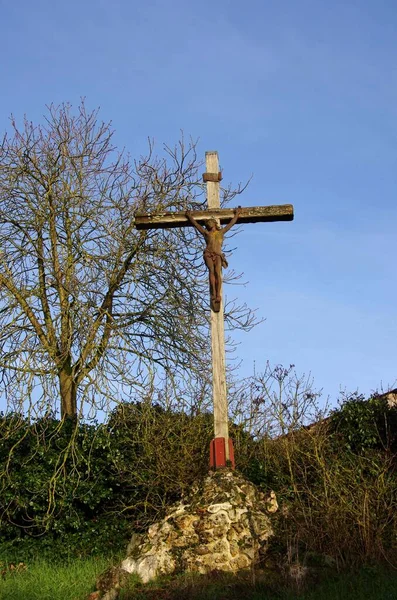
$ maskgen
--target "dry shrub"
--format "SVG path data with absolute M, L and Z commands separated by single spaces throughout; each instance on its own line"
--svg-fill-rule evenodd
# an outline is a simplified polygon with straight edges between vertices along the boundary
M 213 420 L 211 414 L 205 413 L 192 416 L 156 405 L 144 402 L 120 405 L 110 417 L 109 424 L 112 446 L 115 450 L 113 461 L 117 481 L 123 491 L 118 509 L 124 514 L 139 515 L 133 524 L 137 528 L 144 527 L 164 513 L 168 506 L 187 491 L 195 480 L 205 476 L 209 468 L 209 445 L 213 435 Z
M 262 440 L 258 453 L 262 455 L 262 469 L 266 485 L 276 490 L 282 508 L 277 522 L 278 542 L 282 541 L 285 547 L 293 545 L 295 554 L 301 557 L 317 555 L 330 558 L 341 568 L 372 562 L 387 561 L 397 565 L 397 494 L 396 457 L 385 449 L 367 449 L 356 453 L 346 448 L 330 429 L 330 424 L 326 422 L 311 429 L 301 430 L 274 440 Z
M 278 514 L 275 547 L 294 560 L 305 560 L 309 557 L 335 564 L 340 568 L 378 561 L 397 564 L 397 408 L 389 407 L 384 396 L 375 395 L 369 401 L 356 394 L 344 399 L 339 409 L 326 417 L 326 409 L 320 410 L 318 402 L 321 394 L 314 390 L 310 377 L 297 377 L 293 365 L 286 369 L 280 366 L 273 368 L 267 365 L 264 373 L 256 375 L 239 387 L 245 404 L 246 425 L 252 434 L 251 438 L 237 435 L 238 445 L 237 458 L 238 466 L 250 479 L 267 490 L 275 489 L 281 509 Z

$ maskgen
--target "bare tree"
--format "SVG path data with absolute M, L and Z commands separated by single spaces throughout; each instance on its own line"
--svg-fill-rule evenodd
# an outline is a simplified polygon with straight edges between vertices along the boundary
M 286 368 L 281 365 L 271 366 L 268 361 L 263 372 L 258 372 L 231 387 L 230 394 L 230 401 L 232 417 L 235 423 L 242 425 L 255 439 L 274 438 L 286 435 L 323 419 L 328 411 L 328 399 L 320 407 L 320 400 L 323 390 L 315 390 L 312 374 L 298 376 L 294 364 Z
M 114 147 L 112 125 L 99 122 L 97 111 L 88 112 L 82 102 L 75 115 L 69 105 L 50 106 L 44 126 L 35 126 L 26 120 L 20 130 L 12 118 L 13 135 L 3 137 L 0 152 L 0 368 L 3 394 L 14 408 L 27 401 L 39 411 L 56 406 L 60 397 L 61 415 L 75 418 L 83 409 L 84 402 L 101 409 L 106 401 L 157 381 L 162 376 L 169 380 L 187 373 L 199 376 L 208 371 L 207 286 L 203 273 L 201 252 L 195 235 L 187 229 L 138 233 L 134 227 L 134 215 L 136 211 L 198 209 L 205 199 L 194 142 L 185 145 L 182 139 L 175 148 L 165 147 L 162 158 L 155 157 L 150 142 L 148 155 L 135 162 Z M 253 314 L 244 307 L 233 309 L 230 315 L 233 326 L 252 327 Z M 225 199 L 234 195 L 226 189 Z

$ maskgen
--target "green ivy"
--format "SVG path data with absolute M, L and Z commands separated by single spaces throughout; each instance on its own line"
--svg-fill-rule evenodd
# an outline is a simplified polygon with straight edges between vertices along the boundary
M 370 449 L 387 450 L 393 453 L 397 453 L 397 409 L 389 407 L 385 397 L 376 395 L 367 401 L 362 395 L 354 394 L 343 402 L 340 408 L 332 413 L 330 423 L 330 430 L 334 435 L 335 442 L 338 446 L 354 453 L 360 453 Z

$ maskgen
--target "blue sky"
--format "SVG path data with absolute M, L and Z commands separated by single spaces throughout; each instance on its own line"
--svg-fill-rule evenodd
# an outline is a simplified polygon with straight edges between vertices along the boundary
M 136 155 L 146 152 L 148 135 L 159 144 L 177 142 L 181 130 L 199 140 L 199 151 L 218 150 L 225 180 L 235 184 L 254 176 L 247 190 L 238 200 L 243 206 L 294 203 L 296 217 L 292 223 L 246 225 L 231 244 L 237 247 L 229 261 L 235 270 L 244 272 L 249 285 L 228 289 L 226 294 L 249 302 L 266 321 L 251 332 L 239 337 L 238 357 L 243 360 L 242 375 L 252 373 L 254 360 L 259 371 L 266 362 L 296 365 L 297 373 L 312 373 L 316 387 L 335 404 L 340 390 L 368 392 L 378 387 L 397 384 L 396 352 L 397 332 L 396 224 L 397 160 L 397 12 L 394 0 L 299 1 L 223 0 L 216 2 L 104 0 L 0 1 L 2 53 L 0 61 L 0 131 L 8 129 L 10 112 L 20 119 L 25 113 L 32 121 L 41 121 L 47 104 L 68 101 L 76 105 L 83 95 L 89 108 L 100 107 L 103 120 L 112 119 L 118 144 Z

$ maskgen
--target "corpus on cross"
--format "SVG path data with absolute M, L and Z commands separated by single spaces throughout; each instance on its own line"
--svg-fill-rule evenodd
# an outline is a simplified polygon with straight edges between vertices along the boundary
M 222 178 L 220 171 L 217 152 L 206 152 L 206 172 L 202 176 L 207 185 L 207 210 L 180 212 L 169 212 L 153 214 L 135 214 L 135 225 L 138 230 L 193 226 L 204 236 L 206 243 L 204 254 L 204 260 L 209 271 L 210 286 L 212 376 L 214 419 L 214 436 L 210 448 L 210 465 L 213 469 L 229 467 L 235 467 L 233 445 L 229 437 L 228 422 L 228 411 L 226 379 L 225 345 L 222 288 L 222 266 L 227 266 L 227 262 L 222 252 L 223 235 L 236 223 L 249 223 L 293 220 L 293 208 L 292 204 L 266 206 L 246 207 L 234 209 L 221 209 L 219 197 L 220 182 Z M 220 224 L 227 225 L 221 230 Z
M 223 238 L 225 233 L 236 223 L 241 212 L 241 206 L 234 210 L 234 218 L 222 229 L 214 218 L 209 218 L 205 223 L 206 230 L 195 220 L 190 211 L 186 211 L 186 216 L 191 224 L 202 234 L 206 242 L 206 247 L 203 253 L 204 259 L 209 272 L 210 291 L 211 299 L 211 307 L 214 312 L 219 312 L 221 300 L 222 280 L 222 267 L 228 268 L 228 263 L 222 250 Z

